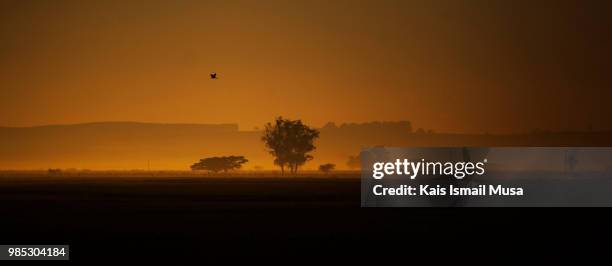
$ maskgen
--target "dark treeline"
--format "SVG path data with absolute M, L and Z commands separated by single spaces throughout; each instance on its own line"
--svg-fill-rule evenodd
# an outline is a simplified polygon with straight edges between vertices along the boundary
M 386 121 L 373 121 L 375 122 L 357 123 L 344 123 L 337 125 L 333 122 L 329 122 L 322 127 L 321 130 L 330 131 L 334 130 L 347 131 L 356 131 L 354 130 L 363 131 L 395 131 L 400 132 L 411 133 L 413 130 L 411 122 L 407 121 L 388 122 Z

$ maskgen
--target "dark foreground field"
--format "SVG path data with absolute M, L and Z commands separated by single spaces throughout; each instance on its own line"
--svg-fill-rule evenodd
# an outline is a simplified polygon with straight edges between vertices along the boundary
M 531 239 L 530 244 L 572 237 L 605 237 L 610 230 L 605 230 L 612 220 L 607 209 L 514 209 L 360 208 L 360 183 L 357 177 L 327 178 L 285 178 L 245 177 L 223 178 L 199 177 L 62 177 L 45 175 L 36 177 L 0 177 L 0 212 L 3 216 L 0 231 L 3 244 L 70 244 L 72 260 L 84 260 L 92 257 L 105 258 L 146 256 L 150 258 L 196 256 L 203 258 L 230 254 L 241 255 L 314 254 L 357 255 L 395 248 L 401 250 L 419 247 L 472 249 L 455 242 L 477 239 L 482 248 L 513 239 Z

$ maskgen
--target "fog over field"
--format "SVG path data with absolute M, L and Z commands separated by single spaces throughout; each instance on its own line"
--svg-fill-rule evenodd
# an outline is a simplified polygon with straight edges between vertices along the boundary
M 104 122 L 98 123 L 13 128 L 9 127 L 0 127 L 0 170 L 45 170 L 49 168 L 104 170 L 189 170 L 190 165 L 202 158 L 213 156 L 240 155 L 245 157 L 250 161 L 244 165 L 243 170 L 269 170 L 278 169 L 273 164 L 273 158 L 266 150 L 261 140 L 262 130 L 240 131 L 237 124 L 170 124 L 123 122 Z M 404 147 L 429 146 L 604 146 L 612 144 L 612 134 L 608 132 L 535 132 L 528 134 L 502 135 L 480 134 L 446 134 L 420 129 L 414 129 L 408 120 L 401 122 L 376 122 L 357 124 L 339 124 L 329 123 L 320 128 L 320 138 L 315 141 L 316 149 L 312 154 L 314 159 L 306 163 L 301 170 L 316 170 L 319 165 L 325 163 L 335 163 L 338 170 L 348 170 L 347 161 L 349 156 L 357 156 L 362 148 L 380 146 L 399 146 Z

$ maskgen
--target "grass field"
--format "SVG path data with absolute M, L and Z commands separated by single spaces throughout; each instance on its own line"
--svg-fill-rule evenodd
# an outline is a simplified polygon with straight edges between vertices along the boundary
M 0 174 L 0 211 L 2 215 L 1 236 L 4 243 L 23 244 L 71 244 L 73 259 L 89 256 L 167 256 L 192 254 L 217 255 L 239 250 L 243 254 L 265 255 L 271 252 L 328 252 L 368 250 L 382 241 L 405 241 L 406 245 L 413 243 L 425 243 L 443 238 L 468 238 L 479 232 L 483 235 L 492 228 L 510 235 L 526 228 L 536 228 L 540 234 L 557 236 L 557 226 L 550 221 L 563 217 L 562 211 L 513 209 L 498 211 L 494 209 L 388 208 L 360 208 L 360 182 L 357 176 L 348 174 L 335 177 L 307 176 L 294 177 L 216 176 L 119 175 L 49 175 L 41 173 L 12 173 Z M 608 223 L 609 218 L 591 221 Z M 101 248 L 108 244 L 115 248 Z M 585 215 L 599 215 L 591 212 Z

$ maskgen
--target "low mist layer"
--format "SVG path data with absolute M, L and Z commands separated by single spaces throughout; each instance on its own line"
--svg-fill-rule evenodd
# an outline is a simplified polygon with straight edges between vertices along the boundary
M 119 170 L 189 170 L 190 165 L 205 157 L 230 155 L 245 156 L 249 161 L 244 165 L 243 170 L 264 170 L 277 169 L 273 164 L 274 158 L 268 154 L 261 140 L 262 131 L 239 131 L 236 124 L 165 124 L 122 122 L 99 123 L 13 128 L 0 128 L 0 169 L 9 170 L 29 170 L 50 168 L 104 170 L 114 169 Z M 337 125 L 330 123 L 319 129 L 320 137 L 316 142 L 316 149 L 312 154 L 315 158 L 305 164 L 303 170 L 316 170 L 320 164 L 334 163 L 340 171 L 349 169 L 347 163 L 349 156 L 357 156 L 362 148 L 378 146 L 400 146 L 404 147 L 427 146 L 610 146 L 612 142 L 612 132 L 535 132 L 530 134 L 510 135 L 468 134 L 445 134 L 422 130 L 413 130 L 409 121 L 402 122 L 377 122 L 358 124 L 343 124 Z

